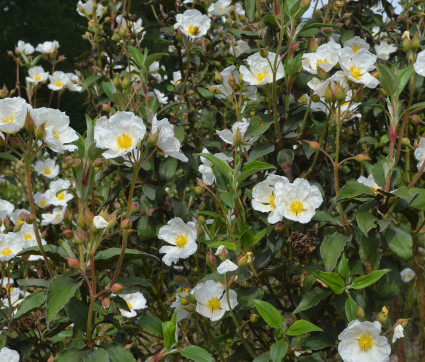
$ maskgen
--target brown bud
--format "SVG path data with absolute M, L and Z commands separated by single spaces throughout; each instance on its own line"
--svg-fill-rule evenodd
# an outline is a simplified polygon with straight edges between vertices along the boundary
M 121 228 L 126 230 L 131 229 L 132 225 L 132 221 L 129 219 L 125 219 L 121 221 Z
M 363 154 L 359 154 L 355 156 L 354 159 L 359 162 L 370 161 L 370 157 L 367 155 Z
M 112 285 L 111 290 L 112 292 L 116 294 L 119 293 L 125 289 L 125 288 L 122 284 L 118 283 L 116 283 Z
M 109 308 L 110 304 L 110 298 L 108 297 L 106 297 L 102 299 L 102 305 L 105 311 Z
M 68 240 L 72 238 L 73 237 L 73 233 L 72 230 L 68 229 L 67 229 L 63 231 L 62 234 L 64 237 L 64 238 Z
M 303 141 L 306 143 L 310 146 L 310 148 L 316 151 L 320 150 L 321 148 L 319 143 L 315 141 Z
M 208 252 L 207 251 L 206 258 L 206 262 L 208 266 L 213 267 L 215 265 L 216 259 L 216 258 L 212 253 Z
M 189 312 L 194 312 L 196 308 L 196 306 L 192 304 L 184 306 L 182 308 Z
M 72 269 L 79 269 L 80 263 L 78 259 L 74 258 L 67 258 L 68 266 Z
M 240 255 L 237 260 L 237 263 L 238 267 L 246 266 L 248 262 L 248 258 L 246 254 L 244 255 Z

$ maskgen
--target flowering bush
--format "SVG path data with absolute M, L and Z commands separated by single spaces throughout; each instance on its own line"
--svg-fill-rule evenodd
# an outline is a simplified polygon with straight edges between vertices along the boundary
M 143 27 L 141 19 L 131 12 L 131 1 L 78 1 L 76 12 L 87 19 L 87 47 L 75 73 L 60 69 L 59 41 L 47 41 L 35 47 L 21 40 L 10 54 L 16 64 L 17 83 L 15 89 L 2 88 L 0 103 L 1 192 L 0 209 L 1 315 L 0 356 L 6 360 L 77 361 L 193 360 L 198 361 L 389 361 L 392 353 L 401 361 L 425 359 L 424 213 L 425 199 L 422 176 L 425 166 L 423 81 L 425 74 L 425 51 L 420 51 L 423 14 L 417 3 L 405 3 L 406 17 L 395 15 L 392 6 L 384 1 L 385 16 L 360 2 L 332 1 L 322 9 L 308 0 L 182 1 L 146 2 L 157 22 Z M 76 133 L 68 116 L 60 110 L 61 94 L 69 91 L 87 94 L 86 132 Z M 406 351 L 402 337 L 410 342 Z

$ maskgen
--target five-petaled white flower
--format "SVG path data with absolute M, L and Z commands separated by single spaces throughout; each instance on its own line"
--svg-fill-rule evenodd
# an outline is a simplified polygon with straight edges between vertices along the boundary
M 45 193 L 37 192 L 33 195 L 35 204 L 41 208 L 44 208 L 50 205 L 50 200 L 47 198 Z
M 98 215 L 93 218 L 93 225 L 94 225 L 96 229 L 103 229 L 109 225 L 108 221 L 105 220 L 102 216 Z
M 96 3 L 93 2 L 93 0 L 89 0 L 83 4 L 81 0 L 79 0 L 77 4 L 77 11 L 80 16 L 85 16 L 89 17 L 93 16 L 94 12 L 94 8 L 96 17 L 98 17 L 102 16 L 102 14 L 104 7 L 103 5 Z
M 381 41 L 380 44 L 375 46 L 376 54 L 378 58 L 384 60 L 388 60 L 391 54 L 397 51 L 397 47 L 393 44 L 388 44 L 387 41 L 383 40 L 385 41 Z
M 231 10 L 232 9 L 231 5 L 232 1 L 230 0 L 219 0 L 214 3 L 212 3 L 208 9 L 208 13 L 209 13 L 214 16 L 220 16 L 227 15 Z
M 354 53 L 355 53 L 361 49 L 369 50 L 370 46 L 366 41 L 358 36 L 354 36 L 354 37 L 344 43 L 344 48 L 351 48 L 353 52 Z
M 369 72 L 375 69 L 375 63 L 378 57 L 367 50 L 363 48 L 354 53 L 353 48 L 343 48 L 340 53 L 340 57 L 339 61 L 341 68 L 350 80 L 356 83 L 360 83 L 369 88 L 376 88 L 380 81 L 373 77 Z
M 137 316 L 137 310 L 144 309 L 147 307 L 147 302 L 143 294 L 139 292 L 134 292 L 136 293 L 126 294 L 120 294 L 120 297 L 125 300 L 130 311 L 130 312 L 126 310 L 120 308 L 120 313 L 125 317 L 129 318 Z
M 239 84 L 239 73 L 235 66 L 232 65 L 226 68 L 222 71 L 220 73 L 223 78 L 223 83 L 216 86 L 220 92 L 214 95 L 216 98 L 221 99 L 232 98 L 234 93 L 234 89 L 230 86 L 229 82 L 230 76 L 232 76 L 236 84 Z M 253 100 L 257 99 L 256 91 L 257 93 L 257 86 L 246 86 L 246 91 L 242 92 L 241 95 L 246 95 L 248 99 Z
M 79 138 L 78 137 L 74 129 L 69 126 L 70 121 L 68 116 L 60 110 L 42 107 L 40 108 L 30 110 L 30 114 L 36 125 L 37 126 L 44 124 L 45 130 L 45 135 L 43 140 L 49 148 L 56 152 L 61 153 L 65 151 L 72 151 L 77 148 L 75 145 L 69 144 Z
M 66 73 L 66 75 L 68 78 L 68 83 L 66 84 L 67 88 L 71 91 L 80 92 L 82 88 L 82 87 L 80 84 L 80 79 L 76 74 L 72 73 Z
M 14 97 L 12 98 L 8 98 L 0 99 L 0 132 L 10 133 L 9 134 L 18 132 L 24 126 L 28 111 L 32 108 L 23 98 L 19 97 Z
M 44 226 L 51 224 L 54 225 L 60 224 L 63 221 L 66 210 L 66 207 L 60 208 L 62 207 L 55 207 L 51 213 L 42 214 L 41 216 L 42 218 L 41 225 Z
M 418 147 L 416 148 L 414 153 L 415 157 L 419 162 L 418 161 L 417 166 L 418 170 L 420 170 L 425 160 L 425 137 L 422 137 L 420 140 Z
M 67 75 L 64 72 L 60 71 L 56 71 L 52 74 L 54 75 L 49 75 L 50 84 L 48 84 L 48 88 L 55 91 L 59 91 L 63 89 L 68 85 L 69 79 Z
M 177 263 L 179 259 L 185 259 L 196 252 L 197 248 L 197 242 L 196 244 L 197 235 L 196 224 L 192 222 L 185 223 L 180 217 L 176 217 L 168 221 L 167 225 L 162 226 L 159 230 L 158 238 L 165 241 L 171 245 L 162 246 L 159 251 L 160 254 L 165 253 L 162 259 L 165 264 L 169 266 L 173 263 Z
M 375 181 L 373 176 L 371 173 L 367 178 L 363 176 L 360 176 L 357 180 L 357 182 L 369 187 L 375 192 L 379 189 L 381 188 Z
M 180 141 L 176 137 L 174 131 L 174 125 L 170 123 L 167 119 L 163 119 L 158 122 L 156 115 L 155 115 L 152 121 L 151 133 L 154 134 L 159 131 L 158 136 L 158 140 L 156 146 L 162 150 L 166 157 L 169 156 L 173 157 L 183 162 L 187 162 L 188 158 L 180 151 L 181 145 Z
M 146 128 L 142 119 L 131 112 L 117 112 L 111 118 L 103 117 L 99 118 L 96 122 L 94 132 L 94 138 L 96 142 L 96 146 L 99 148 L 108 149 L 102 154 L 105 158 L 110 159 L 124 156 L 135 149 L 143 139 L 146 133 Z
M 224 142 L 234 145 L 234 138 L 238 131 L 241 137 L 241 141 L 246 144 L 242 146 L 247 151 L 255 141 L 259 138 L 258 136 L 250 137 L 244 137 L 247 131 L 250 124 L 247 119 L 243 118 L 242 121 L 236 122 L 232 125 L 232 131 L 226 130 L 217 131 L 217 133 Z
M 311 220 L 315 213 L 315 210 L 323 203 L 323 198 L 320 191 L 317 186 L 311 185 L 306 179 L 298 178 L 292 182 L 294 183 L 287 183 L 279 182 L 275 184 L 276 197 L 274 201 L 276 207 L 286 219 L 296 221 L 302 223 L 307 223 Z
M 217 271 L 220 274 L 224 274 L 228 272 L 234 271 L 238 269 L 238 266 L 234 263 L 228 259 L 227 259 L 224 261 L 218 266 Z
M 412 269 L 407 267 L 408 268 L 403 269 L 400 273 L 401 280 L 406 283 L 411 281 L 411 280 L 415 278 L 416 274 Z
M 20 358 L 20 357 L 19 353 L 15 350 L 10 349 L 6 347 L 3 347 L 0 351 L 0 361 L 15 362 L 19 362 Z
M 53 41 L 46 41 L 37 45 L 36 50 L 37 51 L 44 54 L 51 54 L 57 51 L 59 47 L 59 42 L 55 40 Z
M 25 43 L 24 41 L 20 40 L 19 40 L 17 44 L 16 49 L 17 52 L 22 54 L 29 55 L 33 53 L 34 51 L 34 47 L 29 43 Z
M 319 78 L 314 78 L 306 84 L 317 94 L 321 97 L 325 97 L 325 93 L 328 88 L 336 95 L 338 90 L 344 92 L 346 100 L 350 93 L 349 90 L 349 86 L 347 78 L 343 71 L 338 71 L 330 77 L 325 80 L 317 79 Z
M 267 58 L 262 57 L 259 52 L 257 52 L 246 59 L 249 69 L 242 64 L 239 69 L 244 81 L 249 85 L 260 85 L 265 84 L 272 83 L 273 79 L 273 69 L 275 65 L 276 54 L 272 52 L 269 52 Z M 284 68 L 281 61 L 278 55 L 277 60 L 276 81 L 282 79 L 284 76 Z
M 425 77 L 425 50 L 422 50 L 424 51 L 419 52 L 417 56 L 416 60 L 414 64 L 414 69 L 416 72 L 418 74 L 424 77 Z
M 322 45 L 317 48 L 316 52 L 312 53 L 307 53 L 303 55 L 302 60 L 302 65 L 304 70 L 312 74 L 317 74 L 317 69 L 320 68 L 325 72 L 329 72 L 339 61 L 338 56 L 341 49 L 341 46 L 332 40 L 327 43 Z
M 372 323 L 368 321 L 362 322 L 355 320 L 350 322 L 348 326 L 337 338 L 341 341 L 338 346 L 338 351 L 341 357 L 344 362 L 388 362 L 390 357 L 391 349 L 386 337 L 380 336 L 381 328 L 381 324 L 376 321 Z
M 200 159 L 203 164 L 199 166 L 199 171 L 202 175 L 202 178 L 206 185 L 212 185 L 215 181 L 215 176 L 212 168 L 214 165 L 211 161 L 206 158 L 201 156 Z M 213 155 L 223 161 L 228 162 L 232 160 L 232 158 L 227 156 L 223 153 L 217 153 Z M 210 153 L 205 147 L 202 151 L 202 153 L 210 154 L 208 153 Z
M 197 284 L 192 291 L 192 293 L 197 299 L 196 311 L 200 314 L 208 318 L 212 321 L 216 321 L 220 319 L 224 316 L 225 312 L 229 310 L 229 306 L 227 301 L 227 297 L 225 289 L 222 284 L 209 280 L 204 283 Z M 233 310 L 238 304 L 236 291 L 232 290 L 229 290 L 229 298 L 230 306 Z
M 56 180 L 50 183 L 49 188 L 46 192 L 45 195 L 51 205 L 58 206 L 66 206 L 67 204 L 74 196 L 70 193 L 66 191 L 71 185 L 70 181 L 61 179 Z
M 0 261 L 8 261 L 12 259 L 22 250 L 23 250 L 23 244 L 16 241 L 16 237 L 15 233 L 10 232 L 6 234 L 0 234 Z
M 37 161 L 34 166 L 34 170 L 39 174 L 51 179 L 55 178 L 59 173 L 59 167 L 56 163 L 54 159 L 47 158 L 47 159 Z
M 195 9 L 187 10 L 182 14 L 176 14 L 176 23 L 174 26 L 175 29 L 179 29 L 186 35 L 194 39 L 199 38 L 205 35 L 209 29 L 211 24 L 210 18 L 206 15 L 204 15 L 199 11 Z
M 274 224 L 282 220 L 283 214 L 281 210 L 277 208 L 275 203 L 276 197 L 276 190 L 275 185 L 278 183 L 289 184 L 289 180 L 285 177 L 272 174 L 269 174 L 265 180 L 255 185 L 252 191 L 252 198 L 253 196 L 252 205 L 253 209 L 262 212 L 268 212 L 268 223 Z
M 35 67 L 31 67 L 28 71 L 29 76 L 26 77 L 26 80 L 30 83 L 38 84 L 46 81 L 49 75 L 48 72 L 44 72 L 44 69 L 40 66 L 33 66 Z

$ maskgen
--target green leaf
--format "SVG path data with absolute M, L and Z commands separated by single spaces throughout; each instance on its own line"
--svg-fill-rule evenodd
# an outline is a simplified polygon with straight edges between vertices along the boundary
M 107 353 L 109 357 L 110 362 L 135 362 L 136 360 L 131 353 L 131 352 L 119 344 L 115 342 L 111 343 L 103 346 L 102 347 Z
M 320 287 L 316 287 L 305 293 L 301 301 L 297 307 L 293 312 L 292 314 L 295 314 L 308 309 L 315 306 L 322 300 L 328 297 L 331 293 L 329 290 L 324 289 Z
M 379 80 L 383 88 L 390 97 L 392 97 L 397 94 L 398 86 L 398 81 L 397 76 L 391 69 L 386 66 L 382 64 L 376 64 L 376 67 L 378 71 L 379 75 L 378 74 Z
M 159 167 L 159 173 L 160 179 L 164 181 L 168 181 L 172 179 L 174 177 L 177 167 L 177 159 L 176 159 L 172 157 L 168 157 L 161 161 L 161 163 Z
M 116 96 L 117 92 L 112 80 L 108 81 L 110 82 L 102 82 L 102 87 L 104 91 L 107 96 L 113 103 L 117 103 L 117 100 Z
M 347 241 L 347 237 L 343 234 L 336 232 L 330 235 L 326 235 L 326 236 L 322 243 L 320 247 L 320 252 L 326 271 L 332 271 L 335 267 L 338 260 L 344 248 Z
M 371 196 L 375 196 L 375 194 L 371 188 L 360 183 L 356 181 L 348 181 L 341 189 L 339 194 L 338 199 L 342 200 L 343 199 L 349 199 L 363 194 Z
M 17 282 L 20 288 L 21 287 L 26 287 L 43 288 L 47 288 L 49 284 L 49 282 L 48 280 L 38 279 L 18 279 Z
M 350 271 L 348 263 L 349 261 L 346 257 L 344 253 L 343 252 L 338 263 L 337 268 L 338 272 L 344 279 L 348 279 L 350 275 Z
M 413 256 L 412 247 L 413 243 L 412 238 L 410 234 L 404 230 L 398 227 L 393 226 L 386 229 L 384 236 L 387 243 L 390 249 L 399 257 L 404 260 L 410 260 Z
M 207 159 L 213 163 L 220 172 L 225 178 L 227 183 L 231 184 L 232 178 L 232 170 L 230 167 L 227 163 L 227 162 L 223 161 L 211 154 L 202 153 L 198 153 L 193 155 L 201 156 Z
M 165 56 L 168 56 L 168 53 L 155 53 L 157 54 L 152 54 L 147 56 L 144 63 L 144 66 L 147 70 L 152 64 L 152 63 L 161 58 Z
M 110 360 L 108 353 L 106 350 L 99 348 L 98 349 L 81 351 L 79 357 L 78 361 L 85 362 L 109 362 Z
M 376 223 L 377 219 L 374 215 L 369 212 L 357 212 L 356 217 L 357 223 L 359 228 L 363 233 L 366 237 L 369 231 L 377 226 Z
M 19 160 L 18 158 L 9 153 L 0 152 L 0 158 L 6 159 L 14 162 L 18 162 Z
M 38 293 L 33 293 L 25 297 L 19 305 L 19 306 L 16 312 L 13 317 L 14 320 L 18 319 L 23 316 L 24 316 L 33 311 L 40 308 L 44 303 L 46 299 L 46 293 L 44 292 L 36 292 Z
M 248 160 L 249 162 L 253 161 L 270 153 L 274 151 L 275 148 L 273 144 L 268 144 L 265 143 L 257 145 L 251 150 L 250 149 Z
M 350 297 L 346 300 L 345 307 L 345 312 L 349 323 L 350 322 L 357 318 L 357 303 Z
M 255 9 L 255 0 L 245 0 L 245 7 L 247 16 L 249 21 L 252 22 L 254 21 Z
M 254 174 L 260 171 L 262 171 L 270 169 L 276 169 L 276 167 L 267 163 L 259 161 L 251 161 L 244 166 L 241 173 L 237 178 L 237 181 L 239 184 L 244 180 Z
M 288 344 L 289 343 L 284 340 L 280 340 L 272 344 L 270 351 L 270 355 L 272 362 L 282 362 L 287 353 L 288 348 Z
M 268 117 L 264 116 L 261 118 L 257 116 L 253 116 L 250 120 L 250 125 L 247 130 L 244 137 L 248 137 L 259 136 L 266 132 L 273 123 L 273 119 Z
M 97 160 L 107 149 L 103 149 L 97 148 L 95 144 L 91 144 L 89 148 L 87 153 L 90 160 L 93 161 Z
M 52 259 L 56 261 L 62 262 L 66 262 L 68 256 L 66 252 L 63 248 L 53 245 L 44 245 L 43 248 L 46 253 L 47 256 Z M 38 246 L 34 246 L 34 247 L 27 248 L 18 253 L 17 256 L 28 255 L 41 255 L 41 252 Z
M 76 361 L 80 361 L 79 357 L 80 355 L 80 351 L 79 349 L 71 348 L 67 348 L 63 350 L 56 356 L 54 362 L 65 362 Z
M 46 311 L 46 321 L 48 326 L 54 318 L 55 319 L 57 315 L 65 306 L 74 295 L 82 283 L 82 280 L 76 281 L 70 277 L 66 275 L 58 275 L 51 280 L 47 294 Z
M 274 226 L 272 225 L 269 226 L 263 229 L 259 232 L 255 234 L 253 240 L 253 244 L 250 245 L 254 245 L 256 244 L 263 239 L 264 236 L 269 232 L 274 229 Z
M 84 81 L 80 92 L 84 92 L 88 87 L 94 83 L 103 76 L 97 75 L 92 75 L 88 77 L 84 80 Z
M 286 333 L 287 335 L 292 336 L 296 336 L 311 332 L 322 332 L 323 330 L 310 322 L 305 320 L 297 320 L 290 326 Z
M 147 215 L 142 215 L 137 224 L 138 235 L 142 241 L 147 241 L 152 239 L 156 237 L 156 231 L 155 226 L 151 217 Z
M 172 317 L 170 321 L 162 322 L 162 332 L 165 346 L 167 349 L 171 349 L 176 343 L 176 338 L 175 333 L 176 335 L 177 321 L 177 311 L 175 311 L 172 316 Z
M 313 218 L 315 220 L 323 222 L 328 222 L 332 224 L 333 225 L 339 225 L 338 219 L 335 217 L 331 216 L 328 212 L 320 210 L 317 210 L 314 215 Z
M 382 276 L 391 271 L 391 269 L 381 269 L 383 270 L 378 270 L 366 275 L 356 278 L 353 282 L 351 286 L 352 289 L 363 289 L 379 280 Z
M 315 270 L 314 273 L 318 279 L 322 281 L 325 284 L 336 294 L 340 294 L 344 291 L 345 287 L 345 285 L 344 281 L 338 273 L 330 272 L 324 272 Z
M 219 196 L 222 201 L 230 208 L 234 209 L 235 207 L 235 198 L 239 197 L 241 193 L 241 191 L 240 189 L 237 193 L 233 192 L 225 191 L 220 193 Z
M 399 96 L 402 92 L 407 83 L 412 75 L 414 71 L 414 67 L 413 66 L 409 66 L 397 73 L 398 83 L 397 96 Z
M 217 248 L 221 246 L 222 244 L 226 249 L 231 250 L 236 250 L 236 244 L 232 242 L 221 241 L 217 241 L 208 244 L 207 247 L 212 248 Z
M 140 320 L 139 325 L 148 329 L 160 336 L 162 336 L 162 323 L 160 319 L 154 316 L 148 315 L 144 315 Z
M 282 315 L 274 306 L 267 302 L 255 299 L 251 302 L 256 308 L 260 314 L 267 324 L 273 328 L 278 329 L 280 329 L 281 326 L 284 321 L 284 317 Z
M 131 46 L 128 46 L 128 49 L 132 58 L 141 70 L 142 69 L 144 68 L 144 63 L 145 61 L 144 56 L 140 50 Z
M 196 88 L 197 92 L 201 95 L 201 97 L 207 100 L 210 100 L 214 98 L 214 94 L 209 90 L 205 88 L 199 87 Z
M 81 301 L 74 297 L 73 297 L 65 307 L 66 313 L 76 328 L 83 332 L 87 331 L 87 322 L 89 307 L 87 304 Z
M 111 267 L 111 264 L 116 261 L 118 261 L 119 256 L 121 252 L 121 248 L 109 248 L 109 249 L 101 251 L 96 254 L 94 258 L 95 264 L 96 269 L 99 268 Z M 128 261 L 141 258 L 141 257 L 148 256 L 153 257 L 159 260 L 158 258 L 154 256 L 138 250 L 132 249 L 126 249 L 124 256 L 124 261 Z
M 189 346 L 185 347 L 179 351 L 182 356 L 188 358 L 186 359 L 192 360 L 196 362 L 213 362 L 213 359 L 209 353 L 204 349 L 200 347 L 196 346 Z
M 409 107 L 406 111 L 411 111 L 418 108 L 425 107 L 425 102 L 419 102 L 421 103 L 417 103 Z

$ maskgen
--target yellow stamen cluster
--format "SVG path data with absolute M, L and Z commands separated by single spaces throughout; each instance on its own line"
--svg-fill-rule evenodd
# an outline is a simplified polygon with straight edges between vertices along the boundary
M 275 200 L 276 196 L 273 194 L 271 194 L 269 198 L 269 202 L 270 208 L 271 206 L 274 210 L 275 206 Z
M 60 139 L 60 137 L 57 131 L 55 130 L 52 131 L 52 132 L 56 139 Z
M 214 311 L 219 309 L 221 305 L 220 301 L 217 297 L 213 297 L 215 298 L 210 299 L 207 303 L 209 309 L 211 309 L 211 312 L 215 312 Z
M 62 87 L 63 83 L 59 81 L 55 83 L 55 86 L 60 87 Z
M 366 351 L 372 347 L 373 345 L 373 340 L 370 336 L 366 335 L 362 335 L 359 339 L 358 344 L 359 344 L 359 348 L 365 351 Z
M 256 76 L 257 81 L 259 82 L 263 81 L 263 80 L 268 74 L 268 73 L 265 69 L 264 71 L 257 73 Z
M 12 115 L 8 118 L 2 118 L 2 122 L 5 123 L 13 123 L 14 121 L 14 115 Z
M 356 79 L 360 79 L 359 78 L 362 73 L 361 69 L 355 65 L 351 65 L 353 66 L 349 66 L 348 70 L 349 68 L 352 77 Z
M 38 75 L 34 77 L 34 81 L 38 81 L 41 80 L 41 76 Z
M 34 236 L 31 234 L 26 234 L 25 233 L 24 238 L 25 241 L 32 238 Z
M 176 238 L 175 243 L 179 248 L 183 248 L 187 243 L 188 242 L 188 238 L 185 236 L 181 234 L 179 234 Z
M 296 214 L 296 216 L 303 211 L 306 211 L 304 210 L 304 206 L 299 200 L 292 202 L 290 206 L 290 209 L 292 213 Z
M 45 168 L 47 169 L 44 169 L 44 174 L 47 175 L 51 174 L 51 170 L 49 168 Z
M 66 195 L 64 194 L 66 193 L 62 192 L 57 196 L 57 199 L 62 200 L 64 200 Z
M 316 62 L 316 67 L 319 67 L 319 65 L 324 63 L 328 63 L 326 56 L 324 59 L 318 59 Z
M 120 150 L 127 150 L 131 148 L 133 144 L 132 138 L 127 134 L 123 133 L 122 135 L 116 138 L 117 140 L 117 144 Z
M 9 248 L 5 247 L 7 248 L 4 248 L 1 252 L 2 255 L 5 256 L 12 254 L 12 252 Z
M 199 33 L 199 28 L 195 26 L 191 25 L 190 27 L 189 25 L 188 31 L 187 29 L 189 35 L 193 36 L 197 36 Z

